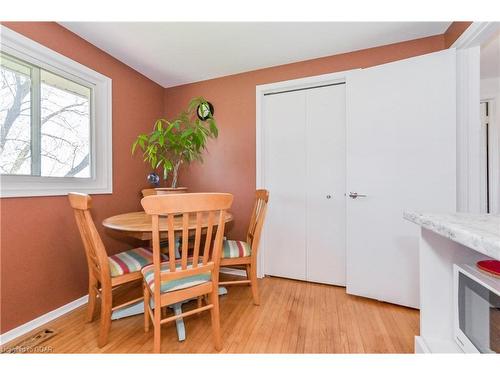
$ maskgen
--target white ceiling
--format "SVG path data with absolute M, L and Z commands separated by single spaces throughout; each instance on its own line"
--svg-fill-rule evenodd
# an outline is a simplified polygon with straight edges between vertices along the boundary
M 488 42 L 481 46 L 481 52 L 480 73 L 482 79 L 487 78 L 500 77 L 500 31 Z
M 135 22 L 61 22 L 62 25 L 164 87 L 169 87 L 267 67 L 363 49 L 443 33 L 451 22 L 315 22 L 229 23 L 215 22 L 211 23 Z

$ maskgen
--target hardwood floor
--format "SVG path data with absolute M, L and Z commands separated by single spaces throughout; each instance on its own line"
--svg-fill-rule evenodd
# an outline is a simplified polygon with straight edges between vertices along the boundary
M 223 346 L 221 353 L 412 353 L 414 336 L 419 334 L 419 312 L 415 310 L 346 294 L 344 288 L 277 278 L 266 277 L 260 280 L 261 306 L 253 306 L 250 287 L 230 286 L 228 295 L 220 297 L 221 327 Z M 143 329 L 143 315 L 113 321 L 108 344 L 100 350 L 97 346 L 98 319 L 91 323 L 84 323 L 86 305 L 40 328 L 52 328 L 58 333 L 43 344 L 55 353 L 153 353 L 153 332 L 145 333 Z M 185 342 L 178 342 L 174 323 L 162 327 L 162 353 L 215 353 L 211 335 L 210 314 L 202 313 L 185 318 L 187 335 Z M 197 302 L 191 302 L 184 307 L 194 307 Z

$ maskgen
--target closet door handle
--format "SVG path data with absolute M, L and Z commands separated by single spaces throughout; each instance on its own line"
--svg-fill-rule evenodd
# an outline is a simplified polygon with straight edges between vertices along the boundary
M 367 195 L 363 194 L 359 194 L 356 192 L 350 192 L 349 195 L 350 198 L 355 199 L 359 197 L 367 197 Z

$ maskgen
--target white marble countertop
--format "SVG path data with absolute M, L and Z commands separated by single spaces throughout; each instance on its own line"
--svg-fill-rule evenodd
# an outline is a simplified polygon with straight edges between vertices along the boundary
M 409 211 L 404 213 L 404 218 L 425 228 L 479 252 L 495 259 L 500 259 L 500 215 L 480 214 L 455 213 L 451 214 L 438 214 L 422 213 Z

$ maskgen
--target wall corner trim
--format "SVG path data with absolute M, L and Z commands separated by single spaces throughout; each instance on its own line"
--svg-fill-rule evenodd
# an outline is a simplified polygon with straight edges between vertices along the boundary
M 477 46 L 489 39 L 500 27 L 500 23 L 496 22 L 473 22 L 460 36 L 451 46 L 450 48 L 455 48 L 459 49 Z
M 81 306 L 88 302 L 88 294 L 73 301 L 47 313 L 34 319 L 11 330 L 0 335 L 0 345 L 4 345 L 13 340 L 28 333 L 33 330 L 38 328 L 63 315 L 68 313 Z
M 491 38 L 500 28 L 500 22 L 473 22 L 455 42 L 451 47 L 457 49 L 457 185 L 457 211 L 477 213 L 482 212 L 481 203 L 481 177 L 480 144 L 481 140 L 480 133 L 480 115 L 479 106 L 475 103 L 480 103 L 480 46 Z

